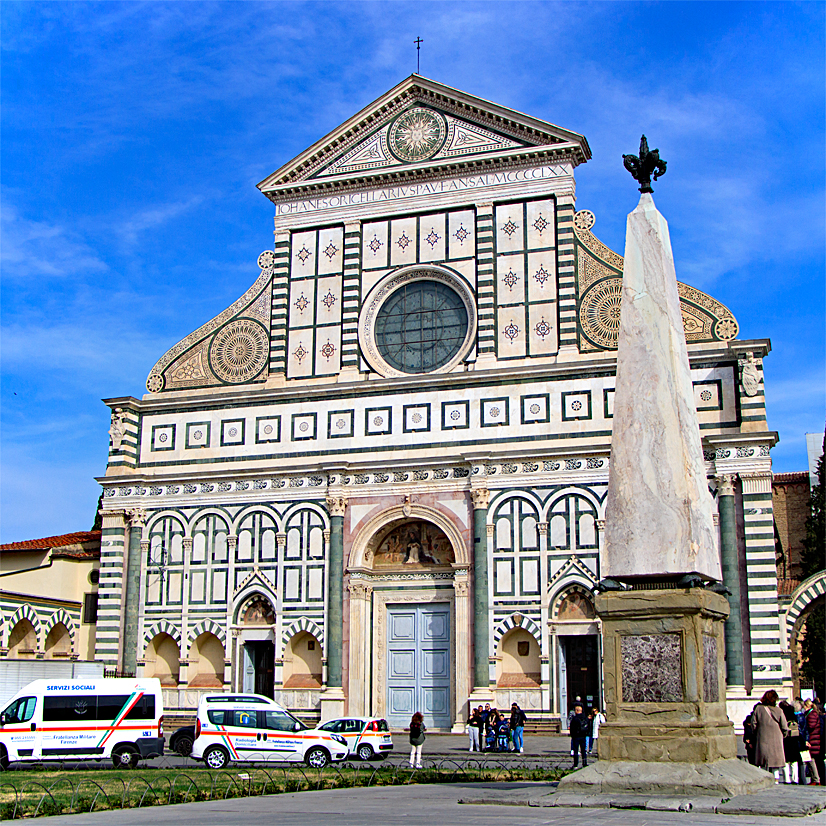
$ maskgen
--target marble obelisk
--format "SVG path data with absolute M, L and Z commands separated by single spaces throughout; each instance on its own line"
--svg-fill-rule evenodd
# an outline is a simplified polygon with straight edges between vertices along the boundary
M 668 226 L 649 193 L 644 191 L 636 209 L 628 215 L 618 350 L 611 458 L 601 572 L 603 577 L 621 580 L 632 578 L 661 579 L 694 573 L 708 580 L 721 581 L 722 574 L 713 521 L 713 505 L 707 482 Z
M 598 763 L 562 778 L 559 788 L 564 791 L 687 795 L 715 793 L 730 797 L 774 784 L 772 775 L 736 759 L 735 733 L 726 713 L 724 625 L 730 606 L 716 585 L 723 578 L 715 534 L 712 500 L 708 490 L 668 225 L 653 203 L 650 183 L 666 170 L 657 150 L 649 151 L 644 135 L 638 156 L 624 156 L 625 166 L 640 183 L 640 204 L 628 215 L 604 549 L 596 611 L 602 625 L 606 723 L 600 727 Z

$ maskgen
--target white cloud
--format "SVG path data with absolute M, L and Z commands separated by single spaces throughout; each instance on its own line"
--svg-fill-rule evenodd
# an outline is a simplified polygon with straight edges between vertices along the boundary
M 205 196 L 197 195 L 184 200 L 178 200 L 144 209 L 136 213 L 126 220 L 116 225 L 117 232 L 124 241 L 129 244 L 137 243 L 139 235 L 147 230 L 159 227 L 185 213 L 202 202 Z

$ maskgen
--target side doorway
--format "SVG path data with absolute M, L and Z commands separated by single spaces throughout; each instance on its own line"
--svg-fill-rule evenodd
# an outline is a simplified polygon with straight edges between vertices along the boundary
M 274 644 L 270 641 L 265 640 L 261 641 L 246 641 L 243 646 L 243 692 L 248 693 L 254 693 L 273 698 L 274 694 Z

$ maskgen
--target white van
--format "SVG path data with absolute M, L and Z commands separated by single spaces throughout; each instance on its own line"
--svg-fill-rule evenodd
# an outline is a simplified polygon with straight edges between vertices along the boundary
M 74 679 L 72 680 L 36 680 L 17 693 L 0 713 L 0 768 L 6 769 L 10 761 L 95 760 L 111 758 L 116 767 L 135 767 L 141 759 L 162 755 L 164 750 L 162 693 L 159 680 L 155 678 Z
M 276 702 L 264 696 L 252 694 L 213 694 L 202 696 L 199 704 L 193 748 L 190 756 L 214 769 L 224 768 L 231 761 L 282 762 L 305 762 L 313 768 L 322 768 L 332 761 L 344 760 L 349 753 L 345 739 L 341 735 L 310 729 Z

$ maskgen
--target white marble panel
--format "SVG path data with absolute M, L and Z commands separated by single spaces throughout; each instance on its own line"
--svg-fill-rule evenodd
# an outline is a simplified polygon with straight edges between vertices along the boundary
M 321 325 L 340 322 L 342 303 L 342 279 L 340 275 L 318 278 L 316 314 L 316 323 Z
M 475 214 L 472 210 L 450 213 L 448 224 L 448 259 L 454 259 L 475 256 L 476 247 L 475 226 Z
M 509 594 L 513 592 L 512 569 L 512 561 L 499 559 L 495 563 L 495 593 L 500 594 Z
M 186 429 L 186 448 L 196 448 L 207 447 L 210 443 L 210 422 L 196 422 L 187 424 Z
M 367 223 L 362 226 L 362 264 L 363 268 L 378 267 L 386 267 L 388 258 L 388 221 L 382 221 L 373 223 Z
M 499 255 L 496 260 L 497 282 L 497 301 L 500 306 L 519 303 L 524 303 L 525 297 L 524 255 Z
M 361 279 L 361 285 L 362 301 L 364 301 L 372 288 L 390 271 L 386 269 L 363 271 Z
M 537 593 L 539 590 L 539 560 L 535 559 L 520 560 L 521 572 L 521 591 L 524 593 Z
M 320 230 L 318 238 L 318 274 L 339 273 L 343 270 L 343 228 L 339 226 Z
M 366 415 L 366 429 L 367 435 L 376 435 L 389 434 L 391 430 L 392 420 L 392 408 L 387 407 L 385 408 L 369 408 L 369 412 Z
M 544 395 L 523 396 L 521 401 L 522 405 L 522 421 L 525 423 L 538 422 L 544 422 L 549 419 L 548 402 L 548 396 Z
M 341 354 L 341 326 L 319 327 L 316 332 L 316 342 L 315 369 L 316 375 L 329 375 L 340 372 Z
M 442 412 L 443 416 L 442 429 L 459 428 L 465 428 L 469 425 L 468 418 L 468 405 L 464 402 L 445 404 Z
M 286 558 L 291 559 L 301 558 L 301 531 L 298 529 L 290 529 L 287 533 L 287 537 L 285 549 Z
M 317 414 L 313 413 L 294 415 L 292 422 L 292 430 L 291 437 L 293 441 L 305 441 L 317 439 Z
M 497 520 L 496 525 L 496 545 L 497 549 L 510 549 L 512 544 L 512 527 L 509 518 L 502 517 Z
M 430 430 L 430 405 L 412 405 L 406 407 L 404 411 L 404 429 L 409 432 L 427 431 Z
M 227 574 L 226 570 L 213 571 L 212 578 L 212 582 L 211 601 L 215 603 L 222 603 L 226 601 L 227 595 Z
M 556 270 L 555 251 L 546 252 L 529 253 L 527 265 L 528 298 L 532 302 L 552 299 L 556 298 Z
M 612 418 L 614 413 L 614 401 L 615 393 L 614 389 L 605 389 L 604 394 L 604 404 L 606 417 Z
M 313 528 L 310 530 L 309 549 L 309 556 L 313 558 L 318 558 L 323 557 L 324 552 L 323 541 L 323 534 L 321 528 Z
M 562 416 L 563 420 L 586 420 L 591 418 L 591 401 L 590 394 L 586 391 L 581 392 L 568 392 L 563 394 L 562 403 Z
M 288 339 L 288 376 L 292 378 L 312 375 L 313 361 L 313 332 L 311 328 L 302 330 L 291 330 Z
M 223 446 L 243 444 L 245 436 L 245 429 L 243 421 L 231 420 L 221 422 L 221 441 Z
M 524 356 L 526 352 L 525 314 L 522 306 L 499 308 L 497 312 L 498 328 L 498 352 L 499 358 L 510 358 Z
M 292 237 L 291 248 L 291 278 L 299 278 L 316 274 L 316 245 L 317 239 L 315 230 L 310 232 L 294 233 Z
M 313 324 L 315 309 L 315 281 L 311 279 L 291 283 L 290 296 L 289 317 L 290 327 L 298 327 L 309 326 Z
M 323 569 L 319 568 L 309 568 L 307 571 L 307 599 L 311 601 L 318 601 L 324 598 L 323 587 Z
M 442 261 L 446 259 L 446 216 L 442 213 L 422 216 L 419 221 L 419 262 Z
M 709 382 L 698 382 L 693 385 L 696 406 L 698 410 L 713 410 L 722 407 L 718 382 L 711 381 Z
M 557 308 L 554 302 L 529 305 L 529 321 L 530 351 L 531 355 L 548 355 L 558 351 Z
M 481 402 L 481 419 L 483 427 L 506 426 L 510 423 L 509 410 L 509 399 L 505 397 L 494 399 L 486 399 Z
M 555 217 L 554 202 L 550 200 L 528 202 L 527 207 L 527 229 L 528 249 L 555 247 Z
M 285 569 L 285 598 L 289 600 L 299 600 L 301 596 L 300 592 L 301 578 L 301 573 L 299 569 L 293 568 Z
M 275 417 L 262 417 L 257 419 L 256 426 L 256 443 L 263 443 L 278 442 L 280 439 L 281 417 L 276 415 Z
M 505 205 L 497 205 L 495 212 L 495 229 L 497 250 L 501 252 L 512 252 L 524 250 L 524 228 L 523 207 L 521 203 Z
M 460 273 L 467 280 L 471 287 L 475 288 L 477 283 L 476 264 L 476 259 L 468 259 L 464 260 L 452 261 L 450 267 Z
M 171 603 L 178 603 L 182 602 L 183 572 L 170 572 L 168 575 L 167 601 Z
M 206 551 L 206 535 L 203 533 L 196 533 L 193 538 L 193 545 L 191 555 L 191 559 L 192 563 L 202 563 L 205 561 Z
M 272 530 L 266 530 L 262 532 L 260 556 L 262 560 L 274 560 L 276 556 L 276 541 L 275 532 Z
M 414 218 L 392 220 L 388 240 L 390 248 L 390 260 L 392 266 L 396 266 L 415 263 L 417 252 L 417 222 Z
M 206 571 L 190 571 L 190 599 L 195 602 L 204 602 L 206 591 Z

